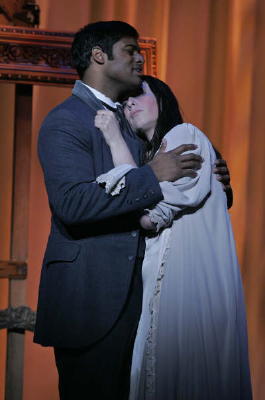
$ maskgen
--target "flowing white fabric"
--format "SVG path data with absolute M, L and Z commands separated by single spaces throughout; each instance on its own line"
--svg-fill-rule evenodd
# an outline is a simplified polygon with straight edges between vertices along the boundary
M 150 211 L 151 220 L 157 224 L 158 229 L 167 227 L 155 237 L 146 239 L 146 250 L 143 266 L 143 277 L 144 289 L 142 313 L 135 342 L 132 362 L 130 400 L 251 400 L 251 389 L 248 362 L 247 339 L 243 294 L 229 215 L 227 211 L 226 198 L 221 185 L 212 172 L 215 159 L 215 153 L 210 142 L 204 134 L 191 124 L 183 124 L 175 127 L 166 135 L 167 151 L 183 143 L 195 143 L 198 147 L 195 152 L 203 157 L 204 162 L 196 178 L 183 178 L 173 183 L 163 182 L 161 186 L 165 199 Z

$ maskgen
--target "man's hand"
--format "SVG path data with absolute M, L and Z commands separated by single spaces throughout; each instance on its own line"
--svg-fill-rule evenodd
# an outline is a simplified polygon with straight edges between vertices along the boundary
M 232 188 L 230 184 L 230 174 L 225 160 L 221 159 L 217 159 L 215 163 L 215 167 L 213 171 L 217 175 L 217 179 L 221 182 L 223 186 L 223 190 L 225 191 L 227 199 L 227 205 L 228 209 L 232 207 L 233 203 L 233 193 Z
M 193 144 L 184 144 L 172 150 L 167 152 L 159 151 L 153 159 L 148 163 L 159 181 L 175 181 L 183 177 L 191 177 L 193 178 L 197 176 L 196 170 L 200 169 L 203 161 L 202 157 L 198 155 L 192 153 L 186 154 L 181 153 L 192 150 L 196 150 L 197 146 Z
M 231 189 L 230 180 L 230 176 L 229 169 L 228 169 L 226 161 L 222 159 L 217 159 L 215 163 L 215 167 L 213 171 L 214 173 L 218 175 L 217 178 L 222 184 L 225 191 Z
M 142 215 L 140 219 L 140 224 L 143 229 L 148 230 L 155 231 L 156 227 L 157 226 L 153 223 L 148 215 Z

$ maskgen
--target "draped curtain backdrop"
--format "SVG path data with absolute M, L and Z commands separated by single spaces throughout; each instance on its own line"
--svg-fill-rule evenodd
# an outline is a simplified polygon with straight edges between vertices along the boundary
M 118 19 L 129 22 L 137 28 L 142 36 L 155 37 L 158 42 L 158 76 L 169 84 L 178 98 L 186 121 L 192 122 L 205 131 L 229 164 L 234 192 L 234 203 L 231 213 L 243 278 L 247 304 L 251 369 L 255 400 L 263 400 L 265 395 L 264 362 L 265 357 L 264 278 L 265 251 L 264 242 L 265 218 L 264 210 L 265 196 L 264 178 L 265 162 L 264 152 L 265 144 L 265 122 L 264 115 L 265 93 L 265 2 L 261 0 L 135 0 L 36 0 L 41 9 L 41 28 L 62 31 L 75 31 L 86 23 L 99 20 Z M 42 257 L 49 228 L 49 211 L 36 151 L 37 134 L 41 121 L 51 108 L 69 95 L 71 89 L 63 88 L 33 86 L 33 124 L 30 187 L 30 205 L 28 240 L 29 268 L 26 291 L 26 304 L 36 310 L 37 293 Z M 14 85 L 0 84 L 0 123 L 1 127 L 0 146 L 0 214 L 1 234 L 0 259 L 9 259 L 12 184 Z M 24 374 L 24 400 L 58 400 L 57 387 L 57 374 L 55 369 L 52 350 L 32 344 L 32 333 L 27 333 L 25 343 Z M 0 400 L 4 399 L 5 357 L 6 334 L 3 330 L 0 334 Z M 8 297 L 7 280 L 0 280 L 0 308 L 6 308 Z

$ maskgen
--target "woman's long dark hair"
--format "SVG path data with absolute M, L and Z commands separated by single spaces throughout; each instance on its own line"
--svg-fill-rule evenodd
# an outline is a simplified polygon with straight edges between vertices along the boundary
M 175 96 L 167 84 L 157 78 L 147 75 L 143 75 L 141 80 L 147 82 L 151 90 L 154 94 L 156 98 L 158 106 L 158 118 L 153 137 L 150 142 L 143 138 L 145 145 L 145 151 L 144 162 L 151 160 L 159 148 L 163 138 L 167 132 L 177 125 L 183 123 L 183 119 L 179 107 L 178 102 Z

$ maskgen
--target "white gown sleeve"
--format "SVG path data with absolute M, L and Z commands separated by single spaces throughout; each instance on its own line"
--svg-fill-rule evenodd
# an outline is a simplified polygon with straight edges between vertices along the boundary
M 105 191 L 107 194 L 111 194 L 113 196 L 118 195 L 120 192 L 125 186 L 126 185 L 125 176 L 131 169 L 135 168 L 137 168 L 129 164 L 122 164 L 101 175 L 97 177 L 96 182 L 101 185 L 105 187 Z
M 161 182 L 160 185 L 164 196 L 164 200 L 158 203 L 153 209 L 147 210 L 151 220 L 156 226 L 157 232 L 162 228 L 169 226 L 176 215 L 181 213 L 184 209 L 198 207 L 209 194 L 211 190 L 211 176 L 214 163 L 216 157 L 212 145 L 206 136 L 196 127 L 188 123 L 178 125 L 168 132 L 165 138 L 167 142 L 166 152 L 184 143 L 192 143 L 198 145 L 197 149 L 191 152 L 201 155 L 204 160 L 201 169 L 197 171 L 197 175 L 195 178 L 185 177 L 173 182 Z

